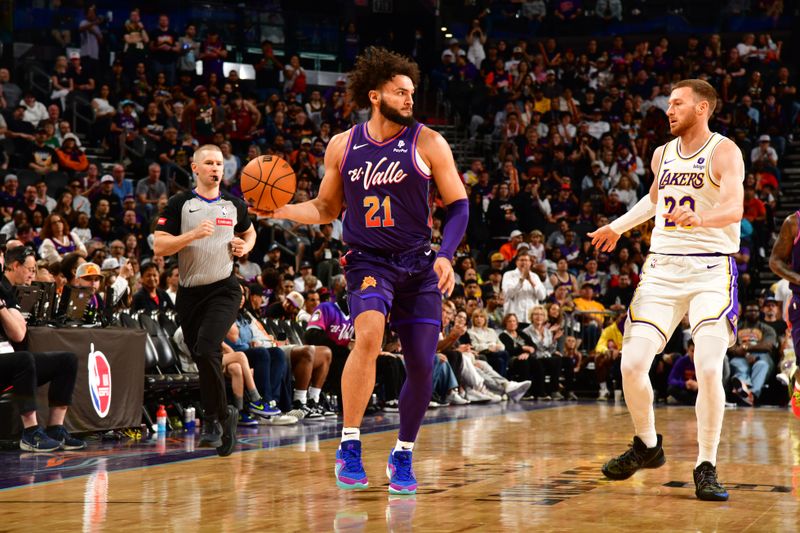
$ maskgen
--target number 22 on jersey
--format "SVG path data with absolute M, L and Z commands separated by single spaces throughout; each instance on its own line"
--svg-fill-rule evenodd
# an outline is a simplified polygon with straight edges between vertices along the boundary
M 378 196 L 368 196 L 363 199 L 363 207 L 367 208 L 365 215 L 365 226 L 369 228 L 382 227 L 393 227 L 395 224 L 392 217 L 391 204 L 391 196 L 385 196 L 382 201 Z M 382 214 L 378 212 L 382 210 Z
M 688 195 L 682 197 L 678 200 L 671 196 L 665 196 L 664 199 L 666 210 L 669 214 L 674 210 L 676 206 L 688 206 L 693 211 L 695 211 L 695 199 Z M 665 220 L 664 224 L 664 228 L 670 230 L 676 229 L 676 224 L 669 220 Z M 693 226 L 685 226 L 684 229 L 691 229 Z

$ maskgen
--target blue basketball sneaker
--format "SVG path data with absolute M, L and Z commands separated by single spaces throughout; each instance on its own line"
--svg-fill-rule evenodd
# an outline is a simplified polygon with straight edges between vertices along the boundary
M 335 473 L 337 486 L 345 490 L 362 489 L 368 487 L 368 479 L 362 464 L 361 455 L 361 443 L 358 439 L 340 442 L 340 446 L 336 453 Z
M 394 451 L 394 448 L 390 453 L 389 458 L 387 463 L 386 474 L 390 481 L 389 488 L 390 494 L 404 495 L 415 494 L 417 489 L 417 482 L 413 471 L 412 462 L 412 451 Z

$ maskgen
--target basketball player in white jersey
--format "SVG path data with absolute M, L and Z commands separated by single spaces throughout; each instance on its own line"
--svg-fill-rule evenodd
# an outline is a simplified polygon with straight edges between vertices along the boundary
M 723 360 L 727 349 L 735 339 L 738 308 L 735 264 L 730 255 L 738 251 L 743 204 L 744 163 L 741 151 L 731 140 L 709 130 L 708 121 L 716 106 L 717 96 L 712 86 L 703 80 L 689 79 L 674 84 L 667 113 L 671 132 L 676 138 L 655 150 L 651 164 L 655 179 L 649 193 L 628 212 L 611 223 L 589 234 L 594 245 L 605 251 L 612 251 L 621 234 L 655 216 L 656 223 L 641 280 L 628 311 L 621 361 L 625 399 L 633 420 L 635 431 L 632 448 L 603 465 L 602 472 L 611 479 L 626 479 L 641 468 L 657 468 L 665 463 L 661 435 L 656 434 L 653 405 L 653 393 L 648 373 L 655 355 L 660 352 L 687 310 L 695 344 L 694 360 L 698 390 L 696 405 L 699 450 L 694 475 L 697 497 L 702 500 L 723 501 L 728 499 L 728 491 L 717 481 L 716 458 L 724 412 L 725 397 L 722 382 Z

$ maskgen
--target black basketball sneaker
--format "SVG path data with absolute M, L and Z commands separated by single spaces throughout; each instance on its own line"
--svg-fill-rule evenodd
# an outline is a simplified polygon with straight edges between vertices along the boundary
M 635 436 L 632 444 L 626 452 L 610 460 L 602 467 L 602 471 L 605 476 L 611 479 L 620 480 L 626 479 L 633 475 L 636 471 L 642 468 L 657 468 L 663 465 L 666 461 L 662 446 L 662 435 L 657 435 L 657 443 L 655 447 L 648 449 L 638 436 Z
M 694 480 L 696 487 L 696 495 L 698 499 L 709 501 L 727 501 L 729 497 L 727 490 L 718 482 L 717 476 L 716 467 L 706 460 L 694 469 L 693 474 Z

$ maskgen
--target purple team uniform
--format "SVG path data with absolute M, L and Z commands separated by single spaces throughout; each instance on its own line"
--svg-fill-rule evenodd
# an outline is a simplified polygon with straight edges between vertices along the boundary
M 307 329 L 319 329 L 325 332 L 328 338 L 334 345 L 342 347 L 347 347 L 351 339 L 353 330 L 352 322 L 339 307 L 336 303 L 328 301 L 320 304 L 314 311 L 307 325 Z
M 366 122 L 351 128 L 340 169 L 347 208 L 343 223 L 343 239 L 350 248 L 343 261 L 352 321 L 363 311 L 376 310 L 390 317 L 392 326 L 410 323 L 427 323 L 438 327 L 441 322 L 441 292 L 438 288 L 438 277 L 432 269 L 437 254 L 430 249 L 431 231 L 431 217 L 429 187 L 431 177 L 421 169 L 416 158 L 416 142 L 423 125 L 416 123 L 410 127 L 404 127 L 396 136 L 382 142 L 371 139 Z
M 800 365 L 800 286 L 790 283 L 790 288 L 792 292 L 792 297 L 789 304 L 788 312 L 788 316 L 791 327 L 792 340 L 798 365 Z M 796 272 L 800 272 L 800 229 L 794 239 L 791 255 L 791 268 Z M 795 215 L 800 223 L 800 211 L 796 211 Z

